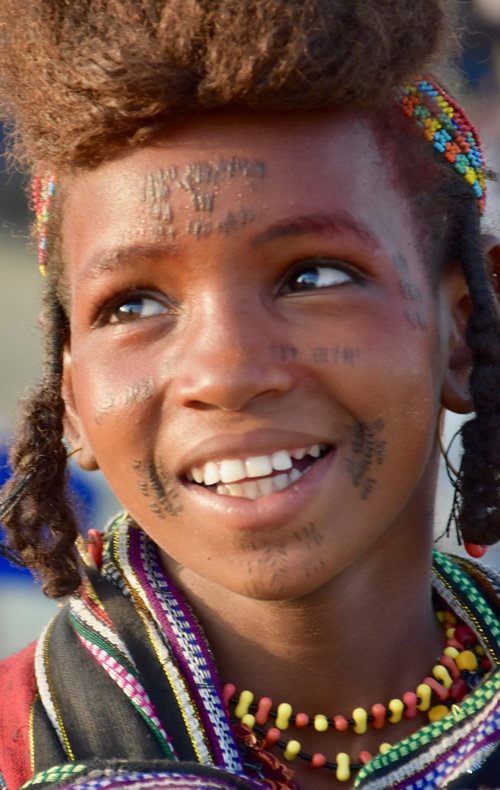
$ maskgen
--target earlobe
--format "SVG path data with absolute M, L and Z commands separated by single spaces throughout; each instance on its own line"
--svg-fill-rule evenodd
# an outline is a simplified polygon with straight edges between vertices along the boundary
M 469 380 L 473 362 L 472 353 L 466 341 L 466 331 L 468 321 L 472 308 L 469 292 L 464 275 L 459 271 L 455 271 L 446 276 L 446 296 L 449 310 L 447 332 L 447 365 L 441 391 L 441 403 L 446 409 L 463 415 L 473 411 L 473 404 L 470 392 Z
M 62 394 L 65 405 L 64 427 L 65 437 L 69 443 L 74 448 L 82 448 L 75 454 L 75 458 L 81 468 L 87 471 L 94 471 L 99 468 L 90 444 L 87 438 L 80 419 L 76 405 L 74 396 L 72 376 L 72 364 L 70 348 L 66 345 L 64 351 L 63 366 Z

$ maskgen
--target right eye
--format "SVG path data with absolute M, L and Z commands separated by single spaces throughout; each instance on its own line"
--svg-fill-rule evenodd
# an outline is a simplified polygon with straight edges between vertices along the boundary
M 167 312 L 167 307 L 158 300 L 150 296 L 140 295 L 132 295 L 123 299 L 118 303 L 114 305 L 109 314 L 109 323 L 113 324 L 122 323 L 128 323 L 153 317 Z

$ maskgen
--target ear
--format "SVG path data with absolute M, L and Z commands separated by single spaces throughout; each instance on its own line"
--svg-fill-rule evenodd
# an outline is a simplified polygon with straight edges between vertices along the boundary
M 467 324 L 472 308 L 470 296 L 463 272 L 457 265 L 452 271 L 447 273 L 443 276 L 442 287 L 447 316 L 444 340 L 447 345 L 447 364 L 441 391 L 441 403 L 447 409 L 456 413 L 465 414 L 474 411 L 469 386 L 469 379 L 473 361 L 472 353 L 466 342 L 466 332 Z
M 469 381 L 473 363 L 473 356 L 466 340 L 466 333 L 467 323 L 472 310 L 472 304 L 465 277 L 460 267 L 456 266 L 452 272 L 445 275 L 445 287 L 451 318 L 448 334 L 448 364 L 441 392 L 441 402 L 445 408 L 456 413 L 467 414 L 474 410 L 472 399 L 470 394 Z M 496 237 L 490 234 L 485 234 L 481 239 L 483 251 L 486 257 L 496 291 L 500 293 L 500 242 Z
M 65 437 L 73 448 L 82 448 L 75 455 L 75 459 L 81 468 L 87 471 L 94 471 L 99 468 L 82 424 L 76 405 L 73 388 L 72 365 L 71 350 L 67 342 L 64 349 L 63 364 L 62 394 L 65 405 L 65 414 L 64 421 Z

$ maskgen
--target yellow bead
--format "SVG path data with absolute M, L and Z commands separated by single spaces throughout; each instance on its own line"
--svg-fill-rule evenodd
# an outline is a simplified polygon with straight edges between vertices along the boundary
M 292 706 L 288 703 L 282 703 L 278 705 L 276 719 L 275 723 L 277 728 L 283 731 L 287 729 L 289 725 L 289 721 L 292 714 Z
M 328 724 L 328 720 L 326 716 L 322 714 L 317 714 L 314 718 L 314 729 L 319 732 L 323 732 L 327 730 L 329 725 Z
M 367 729 L 367 722 L 368 718 L 367 711 L 360 707 L 353 710 L 352 717 L 355 723 L 353 729 L 355 733 L 360 734 L 364 734 Z
M 399 699 L 395 698 L 388 703 L 388 707 L 391 713 L 390 720 L 391 723 L 396 724 L 400 722 L 402 718 L 404 710 L 404 703 Z
M 379 745 L 379 752 L 380 754 L 384 754 L 389 751 L 392 747 L 393 746 L 389 743 L 385 742 Z
M 254 696 L 252 692 L 246 690 L 241 692 L 238 702 L 235 708 L 235 716 L 240 719 L 247 714 L 250 706 L 254 700 Z
M 446 634 L 447 639 L 453 639 L 455 635 L 455 631 L 456 631 L 455 627 L 451 627 L 446 630 Z
M 456 626 L 457 620 L 456 616 L 452 613 L 450 612 L 446 612 L 446 615 L 445 620 L 451 624 Z
M 456 663 L 458 668 L 462 671 L 472 671 L 476 669 L 478 665 L 477 658 L 473 652 L 469 650 L 465 650 L 460 653 L 456 659 Z
M 445 620 L 445 612 L 441 610 L 439 610 L 435 612 L 436 618 L 437 618 L 439 622 L 443 623 Z
M 289 761 L 294 761 L 301 750 L 301 744 L 296 740 L 290 740 L 287 744 L 285 749 L 283 753 L 284 758 Z
M 442 665 L 437 665 L 432 668 L 432 673 L 435 679 L 439 681 L 446 689 L 450 688 L 453 682 L 453 680 L 450 675 L 446 667 Z
M 434 722 L 440 721 L 443 717 L 447 715 L 449 712 L 448 708 L 444 705 L 438 705 L 431 708 L 428 712 L 428 717 L 429 721 Z
M 475 650 L 476 655 L 480 656 L 480 657 L 484 656 L 484 650 L 481 645 L 476 645 L 474 650 Z
M 337 768 L 336 769 L 336 777 L 338 781 L 342 782 L 349 781 L 351 773 L 350 770 L 350 759 L 348 754 L 341 752 L 337 754 L 336 759 Z
M 458 656 L 460 651 L 457 648 L 449 646 L 444 649 L 444 655 L 445 655 L 455 660 Z
M 248 727 L 249 729 L 253 730 L 253 729 L 255 725 L 255 716 L 249 713 L 244 715 L 241 719 L 242 724 Z
M 427 684 L 423 683 L 417 687 L 416 692 L 417 696 L 420 700 L 417 704 L 418 709 L 421 711 L 426 711 L 430 708 L 431 700 L 431 689 Z

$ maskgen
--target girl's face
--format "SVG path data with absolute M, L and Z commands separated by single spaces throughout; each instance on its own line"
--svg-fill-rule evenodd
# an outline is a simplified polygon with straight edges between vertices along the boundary
M 433 293 L 408 200 L 400 190 L 392 164 L 381 152 L 369 123 L 353 115 L 268 115 L 215 113 L 186 123 L 155 144 L 75 177 L 69 187 L 63 225 L 65 259 L 69 271 L 71 334 L 65 358 L 65 396 L 73 429 L 83 447 L 82 464 L 92 468 L 93 457 L 124 506 L 178 568 L 248 596 L 282 599 L 299 596 L 317 588 L 370 552 L 412 550 L 419 524 L 426 531 L 433 500 L 435 423 L 441 393 L 448 379 L 448 358 L 453 345 L 456 275 L 443 278 Z

